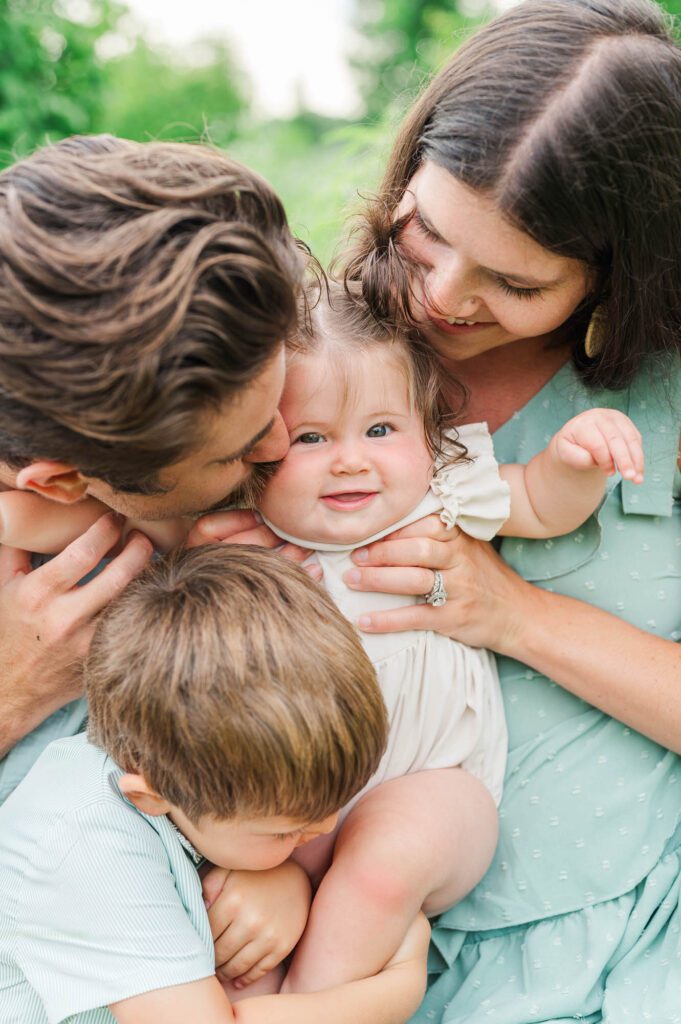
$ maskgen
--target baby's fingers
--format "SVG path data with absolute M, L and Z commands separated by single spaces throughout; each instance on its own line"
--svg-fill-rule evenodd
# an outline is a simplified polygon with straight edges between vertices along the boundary
M 635 483 L 641 483 L 643 479 L 644 458 L 642 445 L 640 437 L 627 437 L 623 435 L 616 435 L 609 439 L 611 455 L 622 477 Z

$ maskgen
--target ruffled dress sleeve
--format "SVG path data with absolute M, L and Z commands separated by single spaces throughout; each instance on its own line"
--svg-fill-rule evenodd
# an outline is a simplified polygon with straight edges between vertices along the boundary
M 498 464 L 495 458 L 492 439 L 486 423 L 476 423 L 460 426 L 451 438 L 465 445 L 468 454 L 466 458 L 460 458 L 436 471 L 430 486 L 434 494 L 441 500 L 443 507 L 440 517 L 447 528 L 458 527 L 475 539 L 488 540 L 494 537 L 510 514 L 510 487 L 500 476 Z

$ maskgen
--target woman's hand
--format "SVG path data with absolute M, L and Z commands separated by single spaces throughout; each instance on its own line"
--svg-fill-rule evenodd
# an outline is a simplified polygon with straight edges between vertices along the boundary
M 520 634 L 535 598 L 535 590 L 508 567 L 489 544 L 472 539 L 456 528 L 447 529 L 437 516 L 433 515 L 395 532 L 387 538 L 354 552 L 353 557 L 357 567 L 344 575 L 345 581 L 352 589 L 423 596 L 430 592 L 434 583 L 434 569 L 441 572 L 449 600 L 440 607 L 419 604 L 363 616 L 357 624 L 365 632 L 387 632 L 416 629 L 436 631 L 472 646 L 487 647 L 502 653 L 510 653 L 517 649 Z

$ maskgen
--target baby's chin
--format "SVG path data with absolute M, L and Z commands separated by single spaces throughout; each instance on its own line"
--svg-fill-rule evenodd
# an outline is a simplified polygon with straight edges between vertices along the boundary
M 380 519 L 376 516 L 372 522 L 366 518 L 362 520 L 359 514 L 347 513 L 339 513 L 339 521 L 321 524 L 317 521 L 314 528 L 307 529 L 305 522 L 283 519 L 270 516 L 266 508 L 260 508 L 264 515 L 276 530 L 312 548 L 321 544 L 335 544 L 343 546 L 359 546 L 373 536 L 389 528 L 395 521 L 394 517 Z

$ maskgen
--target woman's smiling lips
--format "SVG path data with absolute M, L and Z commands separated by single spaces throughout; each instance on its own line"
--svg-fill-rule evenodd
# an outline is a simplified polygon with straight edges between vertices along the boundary
M 320 498 L 325 504 L 333 509 L 343 511 L 352 511 L 364 508 L 369 505 L 378 492 L 360 491 L 345 491 L 324 495 Z
M 447 320 L 436 316 L 429 316 L 431 322 L 438 330 L 451 335 L 466 335 L 488 327 L 492 326 L 492 322 L 487 322 L 483 321 L 477 322 L 460 322 L 451 323 Z

